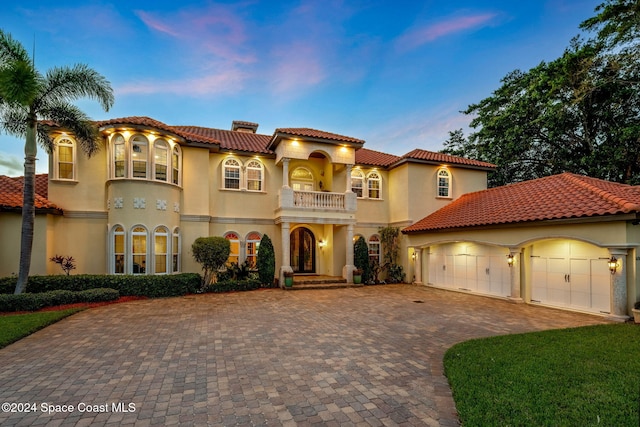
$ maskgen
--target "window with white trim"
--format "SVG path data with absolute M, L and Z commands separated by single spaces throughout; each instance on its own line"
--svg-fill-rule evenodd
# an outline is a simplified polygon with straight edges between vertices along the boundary
M 169 259 L 168 254 L 168 231 L 166 227 L 160 226 L 154 230 L 154 274 L 166 274 L 168 271 L 168 263 Z
M 176 273 L 180 271 L 180 230 L 177 226 L 173 231 L 172 236 L 172 273 Z
M 367 174 L 367 178 L 368 198 L 373 199 L 381 199 L 381 178 L 378 172 L 374 171 Z
M 246 240 L 246 260 L 250 268 L 253 269 L 257 268 L 257 255 L 261 239 L 261 235 L 256 232 L 252 232 L 247 235 Z
M 115 134 L 112 139 L 113 143 L 113 174 L 114 178 L 124 178 L 126 175 L 126 171 L 125 167 L 126 163 L 126 148 L 125 141 L 124 137 L 120 134 Z
M 132 177 L 146 179 L 147 177 L 148 151 L 148 143 L 147 138 L 142 135 L 134 135 L 131 141 L 132 152 L 131 156 L 132 172 Z
M 313 175 L 310 170 L 304 167 L 297 167 L 292 171 L 290 180 L 293 190 L 298 191 L 314 191 L 314 179 Z
M 263 184 L 264 170 L 262 163 L 256 160 L 252 160 L 247 163 L 246 168 L 246 183 L 248 191 L 263 191 Z
M 234 263 L 239 264 L 240 246 L 240 240 L 238 234 L 233 232 L 229 232 L 224 235 L 225 238 L 230 241 L 230 252 L 229 257 L 227 261 L 227 265 L 230 265 Z
M 171 162 L 172 166 L 172 178 L 171 182 L 176 185 L 179 185 L 180 175 L 181 155 L 181 151 L 179 145 L 175 144 L 173 148 L 172 153 L 172 158 Z
M 124 228 L 120 225 L 113 226 L 112 233 L 113 244 L 112 249 L 112 258 L 111 256 L 112 264 L 110 270 L 115 274 L 123 274 L 126 272 L 125 265 L 125 232 Z
M 132 274 L 147 274 L 147 229 L 143 226 L 139 225 L 132 229 L 131 238 L 131 242 Z
M 223 174 L 224 188 L 229 189 L 240 190 L 241 172 L 241 165 L 236 159 L 230 158 L 225 161 L 223 167 Z
M 157 180 L 166 182 L 168 179 L 168 144 L 165 140 L 161 139 L 156 139 L 154 142 L 154 179 Z
M 451 177 L 450 172 L 446 169 L 443 168 L 438 171 L 437 178 L 437 193 L 438 197 L 444 197 L 446 198 L 451 197 Z
M 74 141 L 66 137 L 63 137 L 55 142 L 54 151 L 54 178 L 61 180 L 75 180 L 75 172 L 76 150 Z
M 351 171 L 351 185 L 352 191 L 356 194 L 358 198 L 363 198 L 364 178 L 364 174 L 360 169 L 356 169 Z
M 380 248 L 381 248 L 379 235 L 372 235 L 368 241 L 368 246 L 369 260 L 374 262 L 378 264 L 380 263 Z

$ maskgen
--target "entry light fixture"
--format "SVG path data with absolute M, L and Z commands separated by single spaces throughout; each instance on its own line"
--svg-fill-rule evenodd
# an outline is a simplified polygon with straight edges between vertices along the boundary
M 511 267 L 513 266 L 515 261 L 515 257 L 513 253 L 509 253 L 507 256 L 506 254 L 508 266 Z
M 412 256 L 412 260 L 415 261 L 416 257 L 416 252 L 413 252 L 411 258 Z
M 611 274 L 615 274 L 617 270 L 618 266 L 618 261 L 613 255 L 608 262 L 608 267 L 611 273 Z
M 320 248 L 324 248 L 327 244 L 327 242 L 323 240 L 319 240 L 318 244 Z

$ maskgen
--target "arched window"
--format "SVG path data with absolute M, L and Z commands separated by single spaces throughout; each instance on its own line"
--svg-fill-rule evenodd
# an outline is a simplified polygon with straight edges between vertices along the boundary
M 147 178 L 148 149 L 148 143 L 146 137 L 139 135 L 134 135 L 131 141 L 132 161 L 132 178 Z
M 132 272 L 134 274 L 146 274 L 147 256 L 147 231 L 145 227 L 140 225 L 134 227 L 132 230 L 131 242 Z
M 252 232 L 247 235 L 246 242 L 246 260 L 251 269 L 257 268 L 257 255 L 261 239 L 261 235 L 256 232 Z
M 68 138 L 64 137 L 55 143 L 54 152 L 54 178 L 62 180 L 75 180 L 75 171 L 76 151 L 74 142 Z
M 293 190 L 300 191 L 314 191 L 314 179 L 312 173 L 306 168 L 302 167 L 298 167 L 292 171 L 291 176 L 291 185 Z
M 351 186 L 352 190 L 359 198 L 363 197 L 364 179 L 364 175 L 362 171 L 357 169 L 351 171 Z
M 262 163 L 256 160 L 252 160 L 247 163 L 246 168 L 246 174 L 247 191 L 263 191 L 263 179 L 264 175 Z
M 180 246 L 180 229 L 176 227 L 173 231 L 172 238 L 172 272 L 175 273 L 180 271 L 180 257 L 181 253 Z
M 157 139 L 154 143 L 154 179 L 157 180 L 166 182 L 168 179 L 168 144 L 165 140 L 161 139 Z
M 378 173 L 374 171 L 375 172 L 370 172 L 367 176 L 368 194 L 368 198 L 373 199 L 381 199 L 381 178 Z
M 373 261 L 378 264 L 380 263 L 380 240 L 377 235 L 373 235 L 369 238 L 368 245 L 369 253 L 369 257 L 370 261 Z
M 451 177 L 450 172 L 446 169 L 443 168 L 438 171 L 437 178 L 437 193 L 438 197 L 451 197 Z
M 172 155 L 172 183 L 179 186 L 180 173 L 181 157 L 181 153 L 180 148 L 177 144 L 173 146 Z
M 125 232 L 123 227 L 119 225 L 115 225 L 112 230 L 112 249 L 111 264 L 110 269 L 113 274 L 124 274 L 126 270 L 125 267 Z
M 237 190 L 240 189 L 240 174 L 241 164 L 235 159 L 231 158 L 224 161 L 223 171 L 224 189 L 233 189 Z
M 240 242 L 239 237 L 236 233 L 230 232 L 225 234 L 225 238 L 230 241 L 230 252 L 229 257 L 226 264 L 230 265 L 233 263 L 239 264 L 239 260 Z
M 154 231 L 154 274 L 166 274 L 168 271 L 168 230 L 162 226 L 158 226 Z
M 126 171 L 125 172 L 126 157 L 125 140 L 123 136 L 119 134 L 115 134 L 112 139 L 113 143 L 113 169 L 112 173 L 114 178 L 124 178 Z

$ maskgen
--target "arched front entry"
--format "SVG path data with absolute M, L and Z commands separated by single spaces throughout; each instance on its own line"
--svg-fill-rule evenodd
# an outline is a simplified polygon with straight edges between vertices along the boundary
M 308 228 L 300 227 L 293 230 L 290 234 L 290 265 L 295 273 L 315 273 L 315 239 L 313 234 Z

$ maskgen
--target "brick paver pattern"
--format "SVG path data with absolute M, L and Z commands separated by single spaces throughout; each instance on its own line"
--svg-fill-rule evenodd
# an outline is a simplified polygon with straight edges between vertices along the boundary
M 445 351 L 455 343 L 478 337 L 605 323 L 603 318 L 412 285 L 388 285 L 356 288 L 291 292 L 273 289 L 241 293 L 212 294 L 130 302 L 86 310 L 0 350 L 0 401 L 35 405 L 36 411 L 16 413 L 0 412 L 1 426 L 73 426 L 165 426 L 169 425 L 228 426 L 450 426 L 460 425 L 442 362 Z M 73 410 L 54 405 L 73 405 Z

